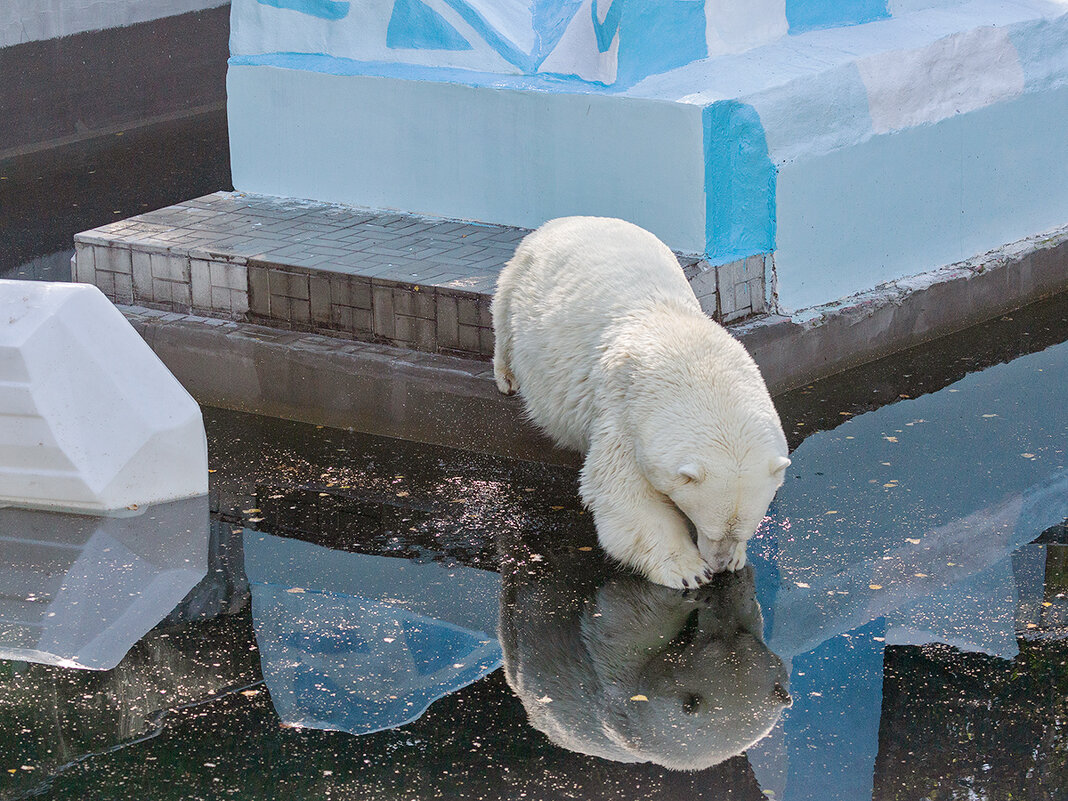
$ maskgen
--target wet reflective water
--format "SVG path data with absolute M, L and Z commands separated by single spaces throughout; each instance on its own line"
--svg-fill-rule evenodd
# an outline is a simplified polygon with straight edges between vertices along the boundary
M 575 471 L 206 409 L 212 469 L 210 503 L 173 522 L 157 512 L 98 524 L 0 509 L 0 755 L 0 798 L 358 798 L 845 799 L 1065 799 L 1068 795 L 1068 434 L 1068 308 L 1061 298 L 932 346 L 777 398 L 794 449 L 788 478 L 749 552 L 751 566 L 690 594 L 667 590 L 606 564 L 577 497 Z M 33 626 L 54 611 L 64 627 Z
M 148 211 L 230 187 L 229 154 L 225 113 L 220 111 L 119 133 L 87 142 L 0 160 L 0 278 L 31 280 L 69 280 L 74 234 Z

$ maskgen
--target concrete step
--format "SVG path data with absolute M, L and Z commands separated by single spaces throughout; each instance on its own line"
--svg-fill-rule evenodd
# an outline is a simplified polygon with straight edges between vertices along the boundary
M 74 280 L 96 284 L 112 301 L 172 312 L 190 313 L 466 357 L 490 358 L 493 344 L 490 304 L 498 274 L 528 229 L 437 219 L 325 203 L 234 192 L 219 192 L 77 234 Z M 680 261 L 706 311 L 725 322 L 764 311 L 764 257 L 712 268 L 695 256 L 680 255 Z

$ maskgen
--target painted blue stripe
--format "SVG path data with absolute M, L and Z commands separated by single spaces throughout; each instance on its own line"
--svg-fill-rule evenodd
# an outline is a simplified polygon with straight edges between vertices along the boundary
M 394 6 L 387 29 L 386 44 L 389 49 L 423 49 L 456 51 L 471 50 L 472 46 L 459 32 L 436 11 L 428 6 L 420 0 L 395 0 Z
M 347 16 L 350 9 L 350 3 L 346 0 L 257 0 L 260 4 L 272 7 L 291 10 L 327 20 L 338 20 Z
M 712 104 L 703 109 L 706 206 L 706 257 L 712 264 L 721 264 L 758 254 L 772 252 L 775 246 L 775 203 L 776 169 L 769 156 L 765 133 L 758 114 L 752 106 L 732 100 Z
M 612 3 L 605 15 L 604 22 L 599 22 L 598 0 L 593 0 L 591 7 L 592 20 L 599 52 L 604 53 L 608 51 L 619 29 L 624 4 L 626 0 L 607 0 Z
M 465 22 L 469 25 L 499 54 L 508 62 L 528 73 L 533 72 L 535 68 L 535 60 L 533 56 L 525 53 L 517 48 L 514 44 L 500 35 L 485 19 L 479 12 L 462 0 L 444 0 L 447 4 L 457 12 Z
M 812 30 L 860 24 L 890 17 L 887 0 L 786 0 L 786 14 L 790 35 Z
M 533 54 L 536 63 L 539 67 L 541 63 L 556 46 L 581 6 L 581 0 L 557 0 L 553 3 L 534 3 L 533 20 L 536 39 L 536 45 Z
M 250 55 L 232 55 L 227 62 L 231 66 L 258 66 L 307 71 L 342 76 L 383 77 L 464 85 L 470 87 L 542 91 L 562 93 L 611 95 L 620 91 L 620 87 L 610 87 L 585 81 L 575 76 L 560 76 L 547 74 L 525 75 L 508 75 L 463 69 L 380 61 L 361 61 L 317 53 L 276 52 Z
M 621 87 L 631 86 L 649 76 L 661 73 L 707 57 L 706 22 L 704 4 L 690 0 L 628 0 L 624 14 L 618 58 L 616 86 Z M 622 5 L 622 0 L 615 0 L 609 15 Z

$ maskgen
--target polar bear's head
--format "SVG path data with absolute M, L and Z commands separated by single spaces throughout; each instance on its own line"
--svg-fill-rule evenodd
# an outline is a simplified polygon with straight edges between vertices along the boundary
M 783 482 L 790 462 L 781 423 L 760 377 L 753 391 L 702 392 L 692 387 L 646 407 L 632 427 L 635 437 L 635 452 L 640 470 L 653 487 L 667 497 L 694 526 L 700 552 L 715 570 L 737 570 L 745 564 L 745 546 L 763 520 L 774 495 Z

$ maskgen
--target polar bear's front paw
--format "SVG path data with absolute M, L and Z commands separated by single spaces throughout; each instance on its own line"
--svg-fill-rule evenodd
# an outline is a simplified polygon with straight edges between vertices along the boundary
M 713 567 L 697 554 L 690 556 L 666 557 L 654 562 L 644 571 L 649 579 L 655 583 L 665 586 L 678 589 L 691 589 L 699 587 L 711 580 L 714 574 Z
M 506 368 L 498 368 L 495 364 L 494 375 L 497 388 L 502 394 L 510 396 L 516 394 L 518 387 L 518 382 L 512 372 Z

